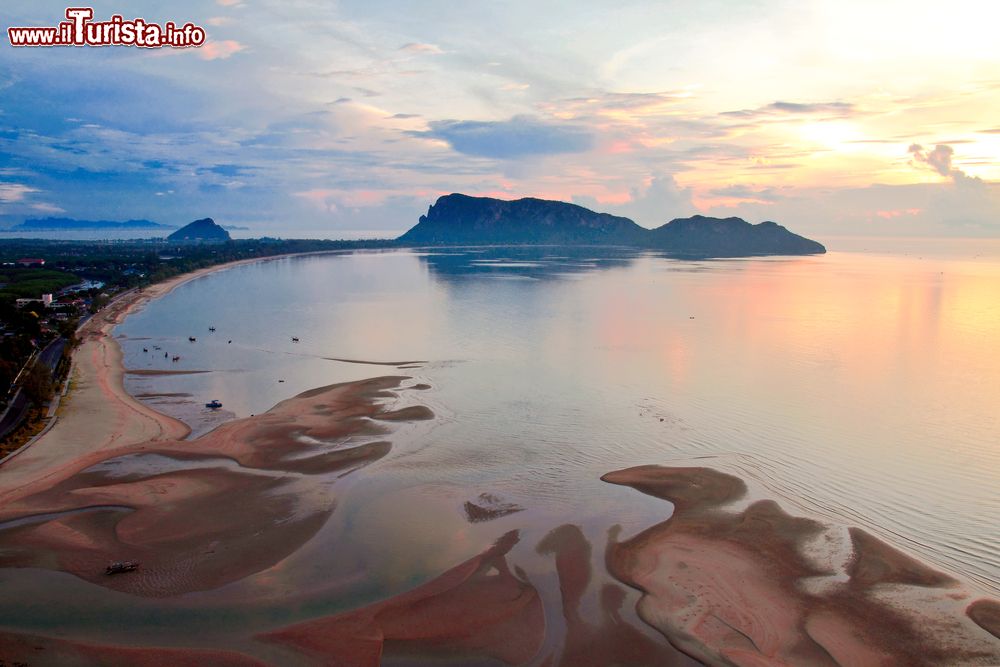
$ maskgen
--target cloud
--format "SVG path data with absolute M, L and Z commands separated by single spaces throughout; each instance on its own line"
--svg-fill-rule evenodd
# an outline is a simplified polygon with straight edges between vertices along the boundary
M 630 188 L 628 200 L 621 203 L 603 203 L 594 197 L 582 196 L 572 196 L 572 202 L 595 210 L 625 216 L 646 227 L 657 227 L 677 217 L 689 216 L 696 211 L 692 198 L 692 189 L 680 186 L 672 174 L 651 177 L 646 183 Z
M 44 213 L 65 213 L 66 210 L 56 205 L 50 203 L 40 202 L 31 205 L 31 209 Z
M 691 215 L 694 211 L 691 189 L 680 186 L 673 175 L 668 174 L 652 178 L 645 188 L 631 188 L 631 201 L 618 207 L 619 211 L 641 223 L 659 225 L 677 217 Z
M 442 49 L 435 44 L 412 42 L 400 46 L 399 50 L 411 53 L 418 53 L 436 55 L 444 53 Z
M 921 144 L 911 144 L 907 151 L 914 157 L 912 163 L 916 165 L 925 165 L 941 175 L 952 179 L 956 184 L 969 185 L 982 182 L 979 178 L 969 176 L 963 171 L 953 166 L 952 161 L 954 150 L 950 144 L 937 144 L 933 150 L 927 151 Z
M 226 59 L 235 54 L 247 48 L 240 43 L 234 40 L 223 40 L 221 41 L 212 41 L 208 42 L 199 48 L 199 54 L 202 59 L 207 60 Z
M 912 144 L 908 149 L 908 153 L 912 154 L 915 162 L 925 164 L 943 176 L 950 176 L 952 171 L 952 157 L 954 153 L 954 149 L 949 145 L 941 144 L 937 145 L 932 151 L 928 152 L 919 144 Z
M 830 188 L 826 187 L 789 189 L 783 198 L 772 203 L 747 200 L 713 206 L 706 210 L 707 214 L 724 217 L 735 215 L 752 222 L 774 220 L 798 233 L 813 237 L 822 242 L 829 236 L 949 236 L 996 237 L 1000 231 L 996 211 L 1000 209 L 1000 185 L 969 178 L 975 182 L 975 187 L 966 187 L 952 181 L 898 185 L 881 184 L 855 188 Z
M 808 114 L 819 113 L 827 113 L 848 114 L 854 111 L 854 104 L 839 102 L 817 103 L 809 104 L 777 101 L 766 107 L 771 110 L 786 113 Z
M 726 116 L 748 118 L 763 116 L 798 115 L 821 115 L 837 117 L 845 117 L 857 114 L 857 109 L 853 103 L 839 102 L 804 103 L 777 101 L 765 106 L 754 109 L 748 109 L 722 112 L 721 115 Z
M 765 203 L 769 203 L 777 201 L 783 198 L 783 195 L 773 188 L 756 188 L 752 186 L 736 184 L 710 190 L 711 195 L 718 197 L 735 199 Z
M 24 200 L 25 195 L 38 191 L 38 190 L 22 184 L 14 183 L 8 183 L 0 182 L 0 203 L 12 203 L 19 202 Z
M 516 116 L 506 121 L 472 121 L 446 120 L 430 122 L 430 131 L 417 134 L 445 141 L 456 151 L 468 155 L 501 159 L 508 159 L 538 155 L 547 155 L 584 152 L 593 146 L 593 136 L 586 130 L 577 126 L 561 125 L 544 122 L 529 116 Z
M 541 103 L 540 108 L 553 117 L 588 119 L 599 119 L 605 122 L 609 119 L 625 120 L 642 117 L 661 117 L 669 114 L 681 103 L 694 97 L 692 91 L 684 89 L 647 93 L 631 93 L 600 91 L 594 91 L 587 96 L 565 98 Z
M 295 196 L 304 198 L 330 212 L 336 212 L 344 208 L 360 208 L 380 206 L 394 193 L 386 191 L 358 189 L 350 190 L 331 188 L 318 188 L 310 190 L 293 193 Z

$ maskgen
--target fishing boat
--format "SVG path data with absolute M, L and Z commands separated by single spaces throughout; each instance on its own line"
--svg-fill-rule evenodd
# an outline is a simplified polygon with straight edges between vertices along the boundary
M 196 337 L 190 336 L 189 335 L 189 340 L 190 342 L 194 342 L 196 341 Z
M 140 564 L 138 561 L 118 561 L 110 563 L 105 570 L 106 575 L 113 575 L 136 570 Z
M 213 400 L 205 404 L 205 407 L 211 409 L 217 409 L 221 408 L 223 404 L 217 399 L 213 399 Z

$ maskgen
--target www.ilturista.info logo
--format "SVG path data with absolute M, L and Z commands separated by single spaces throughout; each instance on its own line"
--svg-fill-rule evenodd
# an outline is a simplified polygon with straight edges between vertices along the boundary
M 175 48 L 198 47 L 206 43 L 206 31 L 201 27 L 189 22 L 181 26 L 169 21 L 163 25 L 147 22 L 141 18 L 126 20 L 120 15 L 113 15 L 109 21 L 93 22 L 94 10 L 89 7 L 71 7 L 66 9 L 65 16 L 67 20 L 54 27 L 11 27 L 7 29 L 10 44 L 15 47 L 42 46 L 133 46 L 147 48 L 171 47 Z

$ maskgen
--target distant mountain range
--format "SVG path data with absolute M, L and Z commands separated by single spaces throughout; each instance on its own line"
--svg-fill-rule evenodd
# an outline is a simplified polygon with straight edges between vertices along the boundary
M 147 220 L 107 221 L 78 220 L 69 218 L 49 217 L 45 218 L 28 219 L 23 222 L 11 227 L 8 231 L 32 231 L 94 230 L 152 229 L 172 230 L 177 227 L 157 223 Z
M 630 219 L 597 212 L 566 202 L 528 198 L 510 201 L 452 193 L 438 199 L 416 225 L 398 238 L 399 242 L 416 245 L 619 245 L 653 249 L 678 255 L 706 257 L 729 257 L 778 254 L 785 255 L 819 254 L 825 252 L 824 245 L 793 233 L 776 223 L 768 221 L 754 225 L 735 217 L 721 219 L 701 216 L 673 220 L 652 230 L 640 226 Z

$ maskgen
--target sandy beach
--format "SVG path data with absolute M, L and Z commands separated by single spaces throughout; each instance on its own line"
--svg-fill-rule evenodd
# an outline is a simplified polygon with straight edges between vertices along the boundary
M 0 507 L 4 506 L 13 493 L 22 493 L 29 484 L 42 487 L 68 469 L 72 469 L 76 460 L 106 450 L 150 441 L 186 438 L 190 430 L 184 423 L 155 411 L 125 392 L 123 381 L 125 372 L 120 346 L 113 336 L 113 329 L 130 314 L 150 301 L 164 296 L 180 285 L 213 273 L 241 265 L 287 257 L 282 256 L 235 261 L 183 274 L 139 290 L 131 290 L 120 295 L 81 326 L 78 332 L 80 344 L 73 354 L 73 365 L 69 379 L 70 391 L 60 405 L 57 423 L 34 443 L 2 466 L 0 477 Z

